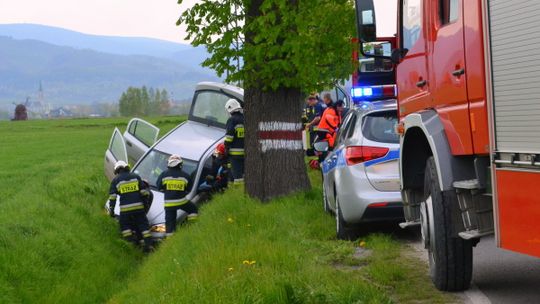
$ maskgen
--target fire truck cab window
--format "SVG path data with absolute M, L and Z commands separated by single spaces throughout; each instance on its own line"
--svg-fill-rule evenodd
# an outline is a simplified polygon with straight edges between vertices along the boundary
M 441 23 L 441 25 L 444 25 L 455 22 L 458 18 L 459 14 L 459 4 L 458 0 L 440 0 L 439 3 L 439 15 Z
M 422 32 L 422 9 L 421 0 L 403 0 L 402 15 L 403 13 L 403 48 L 408 49 L 412 49 L 421 36 Z

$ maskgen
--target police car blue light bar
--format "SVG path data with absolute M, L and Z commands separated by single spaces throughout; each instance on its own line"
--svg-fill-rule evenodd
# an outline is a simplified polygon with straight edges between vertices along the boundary
M 392 98 L 396 96 L 396 85 L 383 85 L 381 86 L 375 86 L 355 87 L 351 89 L 351 97 L 359 99 L 369 99 L 388 98 Z

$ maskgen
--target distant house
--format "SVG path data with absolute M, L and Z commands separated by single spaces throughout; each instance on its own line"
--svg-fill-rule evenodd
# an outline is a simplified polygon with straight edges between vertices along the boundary
M 63 107 L 59 107 L 50 111 L 49 116 L 49 117 L 53 118 L 72 117 L 74 116 L 73 112 Z

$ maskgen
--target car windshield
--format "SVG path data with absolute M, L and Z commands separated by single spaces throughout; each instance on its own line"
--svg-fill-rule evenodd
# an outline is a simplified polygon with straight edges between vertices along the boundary
M 399 143 L 399 136 L 395 131 L 395 127 L 397 123 L 397 114 L 395 110 L 393 111 L 384 111 L 376 112 L 369 114 L 365 116 L 362 122 L 362 132 L 365 138 L 374 141 L 384 143 Z
M 157 188 L 156 182 L 158 177 L 161 173 L 167 169 L 167 161 L 170 155 L 154 149 L 147 154 L 138 164 L 134 169 L 134 173 L 140 175 L 142 179 L 148 181 L 151 187 Z M 191 160 L 187 159 L 183 159 L 183 171 L 191 176 L 190 182 L 193 182 L 193 179 L 198 166 L 198 162 Z
M 212 91 L 200 91 L 197 92 L 191 109 L 190 120 L 201 122 L 206 124 L 224 127 L 229 117 L 228 113 L 225 109 L 225 103 L 232 98 L 220 92 Z

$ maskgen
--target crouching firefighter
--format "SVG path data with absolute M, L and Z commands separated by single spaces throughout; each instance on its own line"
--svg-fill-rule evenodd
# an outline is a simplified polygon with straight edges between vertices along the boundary
M 225 145 L 223 143 L 219 143 L 213 153 L 212 158 L 212 167 L 209 173 L 206 177 L 204 183 L 199 186 L 198 192 L 202 192 L 211 193 L 224 191 L 228 186 L 230 170 L 231 165 L 228 161 L 225 149 Z
M 160 191 L 164 191 L 164 201 L 166 228 L 166 235 L 170 237 L 176 229 L 177 219 L 177 214 L 178 208 L 188 214 L 188 221 L 196 220 L 198 216 L 198 210 L 197 206 L 186 198 L 186 196 L 191 190 L 190 176 L 182 170 L 183 161 L 179 155 L 170 155 L 167 165 L 168 169 L 161 173 L 158 178 L 156 184 Z
M 149 224 L 146 215 L 143 202 L 145 197 L 149 196 L 149 190 L 145 188 L 142 180 L 139 175 L 130 172 L 129 165 L 123 161 L 117 161 L 114 167 L 115 178 L 112 180 L 109 193 L 109 213 L 111 217 L 115 216 L 114 211 L 118 195 L 120 199 L 120 213 L 119 220 L 120 230 L 124 239 L 137 245 L 136 237 L 132 228 L 134 228 L 142 233 L 144 244 L 143 248 L 145 252 L 149 252 L 153 250 L 153 242 L 149 228 Z

